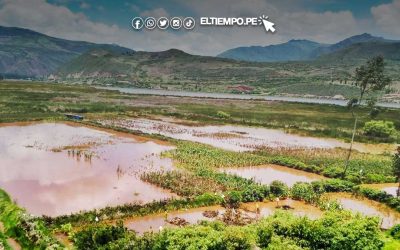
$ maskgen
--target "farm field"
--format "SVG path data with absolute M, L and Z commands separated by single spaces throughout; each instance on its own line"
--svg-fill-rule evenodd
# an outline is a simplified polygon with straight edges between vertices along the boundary
M 0 81 L 0 167 L 4 175 L 0 176 L 0 244 L 5 248 L 44 249 L 50 246 L 54 249 L 184 249 L 188 248 L 223 249 L 299 249 L 350 249 L 355 246 L 371 249 L 395 249 L 399 246 L 400 200 L 393 191 L 397 179 L 393 172 L 392 160 L 399 141 L 400 117 L 398 109 L 383 108 L 376 119 L 393 122 L 397 134 L 389 138 L 374 136 L 365 133 L 363 124 L 371 120 L 366 109 L 362 109 L 351 158 L 346 162 L 353 121 L 351 114 L 344 106 L 292 103 L 269 101 L 208 99 L 183 97 L 161 97 L 129 94 L 94 88 L 90 86 L 28 82 Z M 82 116 L 84 120 L 72 120 L 64 116 L 68 113 Z

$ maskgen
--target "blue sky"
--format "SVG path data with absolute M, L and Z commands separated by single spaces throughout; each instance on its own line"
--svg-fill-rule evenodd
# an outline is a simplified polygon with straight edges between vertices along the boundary
M 307 39 L 325 43 L 333 43 L 357 34 L 368 33 L 393 39 L 400 39 L 400 0 L 352 0 L 229 0 L 145 0 L 141 1 L 113 0 L 0 0 L 0 25 L 23 27 L 31 29 L 53 36 L 74 40 L 82 40 L 100 43 L 116 43 L 136 50 L 157 51 L 173 48 L 181 49 L 190 53 L 206 55 L 215 55 L 227 49 L 240 46 L 277 44 L 293 39 Z M 233 17 L 242 16 L 258 16 L 267 14 L 276 24 L 277 32 L 273 34 L 267 34 L 260 29 L 237 27 L 197 27 L 191 31 L 163 31 L 157 30 L 136 32 L 130 26 L 131 19 L 136 16 L 172 17 L 177 16 L 192 16 L 196 18 L 203 16 Z

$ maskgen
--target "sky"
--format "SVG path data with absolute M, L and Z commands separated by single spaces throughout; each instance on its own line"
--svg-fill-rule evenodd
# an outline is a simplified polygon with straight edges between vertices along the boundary
M 80 40 L 101 43 L 115 43 L 135 50 L 152 51 L 160 51 L 172 48 L 180 49 L 189 53 L 203 55 L 216 55 L 228 49 L 237 47 L 258 45 L 263 46 L 285 42 L 292 39 L 306 39 L 323 43 L 334 43 L 353 35 L 367 33 L 391 39 L 400 39 L 400 0 L 236 0 L 138 0 L 132 1 L 122 0 L 0 0 L 0 25 L 7 26 L 28 28 L 48 35 L 73 40 Z M 148 17 L 194 17 L 197 22 L 200 17 L 257 17 L 266 14 L 275 24 L 276 32 L 271 34 L 259 27 L 202 27 L 198 25 L 191 31 L 183 30 L 175 31 L 171 29 L 164 31 L 158 29 L 135 31 L 131 26 L 131 21 L 135 16 Z

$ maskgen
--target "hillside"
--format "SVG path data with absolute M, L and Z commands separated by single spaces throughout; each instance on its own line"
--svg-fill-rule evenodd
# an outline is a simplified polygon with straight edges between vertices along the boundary
M 262 47 L 263 46 L 240 47 L 228 50 L 218 55 L 218 57 L 225 58 L 248 61 L 263 62 L 292 61 L 307 60 L 314 58 L 313 53 L 316 49 L 325 47 L 325 45 L 317 43 L 312 41 L 306 40 L 291 40 L 286 43 L 266 46 Z
M 41 77 L 55 72 L 57 68 L 74 58 L 91 49 L 98 48 L 106 48 L 118 52 L 132 51 L 131 50 L 115 45 L 100 44 L 78 41 L 71 41 L 52 37 L 33 31 L 26 29 L 0 26 L 0 74 L 8 76 L 23 77 Z
M 290 61 L 302 61 L 320 58 L 320 57 L 329 58 L 324 56 L 337 52 L 343 54 L 350 52 L 352 58 L 359 59 L 365 59 L 367 54 L 371 52 L 373 55 L 378 54 L 387 55 L 388 60 L 389 59 L 397 60 L 398 56 L 392 56 L 390 53 L 397 49 L 397 43 L 400 43 L 399 41 L 388 40 L 381 37 L 376 37 L 366 33 L 347 38 L 334 44 L 322 44 L 306 40 L 292 40 L 286 43 L 261 47 L 262 46 L 240 47 L 223 52 L 217 56 L 220 57 L 246 61 L 263 62 Z M 355 52 L 352 50 L 359 50 L 361 48 L 366 50 L 362 52 Z M 369 44 L 365 46 L 357 45 L 359 44 Z M 332 59 L 336 60 L 335 54 Z
M 372 42 L 356 43 L 342 49 L 326 54 L 322 55 L 317 59 L 320 61 L 324 61 L 334 63 L 346 62 L 359 61 L 366 60 L 374 56 L 380 55 L 384 56 L 385 59 L 399 61 L 400 59 L 400 42 L 378 41 L 370 41 Z

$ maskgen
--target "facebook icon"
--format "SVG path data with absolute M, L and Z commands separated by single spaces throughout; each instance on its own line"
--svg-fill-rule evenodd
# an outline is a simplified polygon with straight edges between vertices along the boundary
M 134 17 L 136 18 L 132 19 L 132 26 L 135 30 L 139 30 L 142 29 L 142 28 L 144 24 L 144 22 L 142 18 L 140 17 Z

